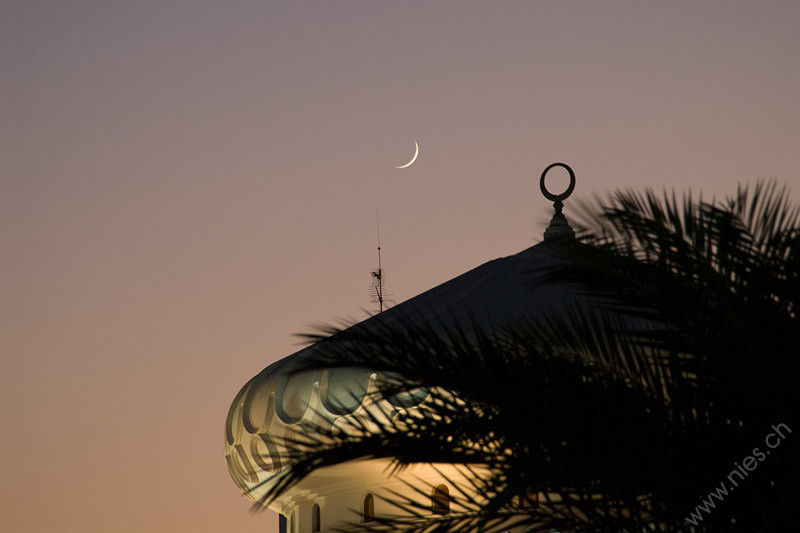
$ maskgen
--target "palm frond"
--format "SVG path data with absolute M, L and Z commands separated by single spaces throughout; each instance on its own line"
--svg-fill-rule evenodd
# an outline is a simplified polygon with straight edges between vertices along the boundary
M 318 349 L 297 368 L 364 367 L 381 374 L 383 397 L 418 388 L 429 391 L 423 409 L 369 412 L 365 421 L 352 420 L 347 430 L 313 427 L 290 444 L 292 467 L 280 473 L 265 498 L 275 498 L 318 468 L 362 459 L 386 458 L 394 473 L 419 462 L 463 465 L 469 485 L 458 495 L 459 513 L 431 517 L 422 488 L 418 500 L 397 494 L 390 498 L 401 514 L 378 520 L 379 531 L 499 531 L 513 523 L 535 531 L 653 531 L 687 531 L 684 518 L 776 422 L 800 428 L 794 396 L 800 373 L 800 229 L 800 206 L 790 205 L 787 190 L 771 182 L 760 182 L 721 203 L 695 200 L 689 195 L 623 192 L 583 207 L 579 242 L 554 249 L 569 260 L 538 274 L 538 283 L 570 285 L 580 300 L 565 313 L 525 318 L 487 330 L 476 321 L 460 325 L 443 317 L 430 322 L 410 313 L 388 324 L 375 317 L 369 327 L 327 328 L 309 337 Z M 800 499 L 799 454 L 788 445 L 758 467 L 721 511 L 712 514 L 695 531 L 763 531 L 800 525 L 794 503 Z M 516 494 L 543 494 L 539 506 L 524 511 L 511 504 Z

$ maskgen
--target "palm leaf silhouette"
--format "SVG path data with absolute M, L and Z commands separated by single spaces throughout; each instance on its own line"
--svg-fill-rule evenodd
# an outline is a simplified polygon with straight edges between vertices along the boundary
M 408 313 L 385 320 L 374 316 L 369 327 L 327 328 L 308 337 L 318 348 L 297 368 L 365 367 L 381 374 L 383 396 L 422 387 L 430 391 L 423 410 L 373 413 L 344 430 L 318 426 L 289 442 L 291 467 L 276 475 L 264 499 L 273 499 L 318 468 L 361 459 L 387 458 L 396 471 L 421 462 L 462 465 L 468 485 L 453 497 L 456 511 L 446 515 L 430 515 L 427 487 L 418 488 L 418 499 L 397 494 L 387 497 L 399 514 L 350 528 L 374 531 L 502 531 L 512 526 L 536 531 L 790 531 L 800 527 L 800 494 L 797 445 L 787 443 L 748 473 L 747 479 L 696 526 L 687 526 L 686 517 L 756 447 L 761 446 L 772 425 L 800 426 L 796 404 L 800 348 L 800 207 L 790 205 L 788 191 L 772 182 L 758 182 L 753 188 L 743 187 L 723 203 L 666 194 L 623 192 L 582 206 L 577 241 L 560 242 L 546 248 L 555 260 L 531 276 L 531 283 L 567 285 L 576 298 L 564 308 L 542 316 L 521 316 L 491 328 L 477 319 L 466 323 L 442 313 L 433 321 Z M 539 504 L 523 510 L 517 503 L 519 494 L 539 494 Z

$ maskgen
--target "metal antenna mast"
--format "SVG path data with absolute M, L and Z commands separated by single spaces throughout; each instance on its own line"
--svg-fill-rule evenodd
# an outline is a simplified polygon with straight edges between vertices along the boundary
M 381 261 L 380 229 L 378 207 L 376 209 L 377 237 L 378 268 L 372 271 L 371 274 L 373 278 L 373 283 L 371 287 L 373 293 L 372 298 L 373 303 L 377 302 L 379 306 L 379 312 L 383 312 L 383 292 L 384 282 Z

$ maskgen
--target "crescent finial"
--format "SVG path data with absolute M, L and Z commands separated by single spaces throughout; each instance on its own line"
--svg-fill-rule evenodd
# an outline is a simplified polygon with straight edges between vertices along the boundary
M 540 179 L 540 189 L 545 198 L 554 202 L 554 208 L 555 212 L 548 227 L 544 233 L 544 240 L 563 239 L 575 239 L 575 233 L 562 213 L 563 203 L 574 191 L 576 181 L 574 172 L 571 167 L 563 163 L 558 162 L 549 165 L 543 172 Z M 567 170 L 570 180 L 569 185 L 563 193 L 557 195 L 550 192 L 547 188 L 545 182 L 546 175 L 553 167 L 561 167 Z

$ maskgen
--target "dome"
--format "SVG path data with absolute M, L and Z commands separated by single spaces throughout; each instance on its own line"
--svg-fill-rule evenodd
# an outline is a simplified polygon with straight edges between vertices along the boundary
M 301 363 L 321 350 L 320 344 L 314 344 L 272 364 L 245 384 L 236 396 L 228 412 L 225 430 L 225 458 L 232 478 L 248 498 L 257 501 L 267 492 L 272 477 L 286 467 L 285 438 L 305 432 L 307 427 L 334 426 L 354 417 L 366 423 L 365 413 L 387 413 L 389 417 L 397 409 L 415 409 L 423 406 L 428 393 L 420 389 L 386 397 L 381 394 L 382 375 L 362 367 L 331 368 L 295 371 Z M 561 212 L 561 200 L 567 194 L 556 197 L 556 212 L 542 242 L 516 254 L 490 261 L 351 327 L 355 328 L 404 327 L 416 324 L 437 324 L 442 331 L 455 324 L 468 334 L 472 328 L 497 329 L 525 318 L 540 319 L 556 316 L 566 318 L 569 309 L 579 305 L 571 288 L 560 284 L 536 282 L 549 269 L 563 263 L 560 252 L 564 240 L 574 241 L 574 233 Z M 286 517 L 293 517 L 305 505 L 318 522 L 321 511 L 330 514 L 335 507 L 339 521 L 353 520 L 343 510 L 357 508 L 354 502 L 380 487 L 400 491 L 397 481 L 387 480 L 384 462 L 367 461 L 358 465 L 339 465 L 318 470 L 268 505 Z M 427 480 L 433 486 L 445 479 L 457 479 L 460 474 L 452 465 L 437 465 L 436 473 L 414 472 L 415 479 Z M 290 518 L 295 531 L 298 518 Z M 327 500 L 330 508 L 320 510 Z
M 225 454 L 231 474 L 237 483 L 250 497 L 255 498 L 260 491 L 253 488 L 281 468 L 279 443 L 287 431 L 301 431 L 303 423 L 334 424 L 341 417 L 358 415 L 369 392 L 376 392 L 390 408 L 408 408 L 423 403 L 428 393 L 420 390 L 384 398 L 380 394 L 381 376 L 365 368 L 338 368 L 293 372 L 293 367 L 315 353 L 318 345 L 312 345 L 268 366 L 243 386 L 231 405 L 226 422 Z M 454 323 L 469 328 L 472 323 L 483 328 L 498 328 L 525 317 L 540 319 L 555 315 L 564 316 L 569 307 L 577 304 L 568 286 L 535 283 L 543 272 L 559 263 L 558 248 L 545 241 L 514 255 L 493 260 L 353 326 L 357 328 L 377 327 L 378 323 L 389 326 L 418 322 L 438 323 L 442 329 Z

